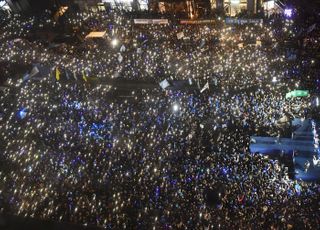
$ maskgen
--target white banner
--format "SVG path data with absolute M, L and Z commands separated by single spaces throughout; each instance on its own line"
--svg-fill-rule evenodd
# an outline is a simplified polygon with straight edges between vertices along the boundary
M 202 93 L 207 89 L 209 89 L 209 83 L 207 82 L 203 88 L 202 88 L 200 92 Z
M 226 18 L 225 21 L 226 24 L 240 24 L 238 25 L 247 24 L 261 24 L 263 23 L 263 19 L 244 19 L 230 18 Z
M 39 73 L 39 69 L 35 66 L 35 68 L 34 66 L 29 75 L 30 78 L 34 76 Z
M 137 24 L 169 24 L 169 23 L 168 19 L 134 19 L 134 23 Z
M 123 60 L 123 57 L 120 53 L 118 56 L 118 60 L 120 64 Z
M 184 32 L 181 32 L 177 33 L 177 39 L 182 39 L 184 36 Z
M 162 89 L 165 89 L 170 86 L 170 84 L 166 79 L 162 81 L 159 83 L 159 84 Z

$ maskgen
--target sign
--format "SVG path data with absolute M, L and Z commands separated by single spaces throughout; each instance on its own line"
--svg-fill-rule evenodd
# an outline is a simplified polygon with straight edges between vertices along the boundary
M 169 23 L 168 19 L 134 19 L 134 24 L 169 24 Z
M 261 24 L 263 23 L 263 19 L 244 19 L 230 18 L 226 18 L 225 23 L 228 24 L 236 24 L 240 25 L 247 24 Z
M 215 20 L 182 20 L 181 19 L 180 24 L 211 24 L 215 22 Z
M 202 93 L 207 89 L 209 89 L 209 83 L 207 82 L 201 90 L 200 92 Z
M 316 28 L 316 24 L 311 25 L 309 28 L 308 26 L 307 33 L 313 32 L 312 31 Z
M 181 32 L 177 33 L 177 39 L 182 39 L 184 36 L 184 32 Z
M 256 40 L 256 46 L 262 46 L 262 44 L 261 40 Z
M 171 85 L 170 84 L 166 79 L 164 80 L 159 83 L 160 87 L 164 90 Z
M 54 20 L 57 21 L 58 21 L 59 17 L 63 15 L 68 9 L 68 6 L 61 6 L 56 12 L 53 17 L 54 17 Z
M 102 31 L 98 32 L 90 32 L 85 38 L 85 39 L 92 38 L 104 38 L 106 35 L 106 31 Z
M 293 91 L 292 91 L 286 94 L 286 99 L 293 97 L 304 97 L 309 96 L 309 91 L 307 90 L 295 90 Z

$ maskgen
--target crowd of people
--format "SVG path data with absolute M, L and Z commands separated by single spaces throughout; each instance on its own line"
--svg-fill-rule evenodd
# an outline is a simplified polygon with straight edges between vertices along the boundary
M 100 40 L 85 40 L 79 44 L 65 44 L 57 48 L 40 39 L 30 40 L 32 31 L 50 26 L 55 27 L 57 23 L 48 17 L 28 19 L 13 15 L 0 30 L 0 62 L 15 65 L 31 65 L 37 63 L 49 69 L 49 74 L 26 80 L 11 78 L 7 81 L 7 87 L 1 90 L 0 127 L 1 166 L 0 171 L 0 208 L 2 212 L 22 216 L 74 223 L 110 229 L 233 229 L 237 228 L 314 229 L 320 224 L 319 208 L 320 188 L 318 183 L 309 183 L 289 179 L 281 162 L 249 151 L 250 135 L 278 136 L 289 128 L 280 124 L 279 120 L 285 117 L 310 118 L 312 97 L 300 98 L 289 100 L 285 98 L 286 92 L 306 86 L 297 65 L 314 65 L 311 59 L 289 61 L 281 45 L 288 29 L 270 24 L 228 26 L 220 22 L 208 25 L 136 25 L 122 12 L 69 14 L 65 27 L 76 28 L 83 38 L 89 31 L 107 31 L 107 37 Z M 112 79 L 135 82 L 150 81 L 155 87 L 144 88 L 137 83 L 123 95 L 117 87 L 101 82 Z M 176 81 L 187 81 L 189 86 L 164 90 L 157 84 L 166 79 L 172 83 Z

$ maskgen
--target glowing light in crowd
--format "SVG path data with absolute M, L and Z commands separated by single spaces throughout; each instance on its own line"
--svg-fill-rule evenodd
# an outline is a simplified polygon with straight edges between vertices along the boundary
M 292 76 L 290 86 L 286 80 L 289 68 L 285 57 L 276 48 L 269 52 L 262 44 L 258 46 L 238 45 L 245 42 L 247 38 L 256 38 L 267 43 L 278 42 L 271 25 L 250 25 L 234 30 L 228 26 L 218 28 L 199 25 L 195 27 L 156 25 L 141 29 L 133 26 L 126 14 L 118 11 L 105 13 L 101 12 L 79 13 L 69 18 L 67 23 L 82 29 L 82 25 L 107 28 L 111 22 L 114 33 L 107 41 L 115 49 L 97 48 L 94 41 L 82 44 L 86 52 L 77 52 L 78 48 L 70 45 L 58 52 L 51 50 L 42 42 L 25 40 L 31 28 L 37 27 L 38 20 L 21 18 L 13 14 L 0 29 L 0 63 L 31 65 L 36 61 L 51 68 L 51 74 L 23 82 L 11 77 L 6 85 L 10 86 L 0 94 L 0 139 L 4 157 L 11 164 L 2 164 L 0 170 L 0 190 L 1 204 L 14 215 L 96 226 L 103 228 L 125 229 L 134 227 L 156 229 L 169 228 L 176 229 L 180 228 L 197 229 L 206 221 L 208 230 L 220 225 L 228 229 L 255 223 L 267 216 L 272 220 L 280 221 L 272 213 L 286 211 L 285 219 L 290 221 L 300 213 L 291 208 L 315 203 L 317 196 L 306 196 L 309 186 L 300 181 L 302 197 L 288 200 L 287 191 L 294 191 L 294 184 L 282 181 L 283 167 L 278 171 L 273 170 L 279 163 L 264 158 L 258 154 L 249 154 L 249 132 L 275 133 L 279 130 L 274 124 L 289 111 L 296 117 L 302 117 L 311 97 L 301 98 L 297 101 L 285 99 L 285 92 L 298 81 Z M 203 190 L 223 181 L 226 192 L 218 193 L 222 208 L 215 211 L 206 205 L 203 199 Z M 165 80 L 189 82 L 191 90 L 180 90 L 173 87 L 153 87 L 140 89 L 139 81 L 161 82 Z M 119 75 L 123 80 L 137 81 L 139 86 L 122 95 L 122 91 L 112 85 L 108 86 L 99 84 L 99 80 L 108 82 Z M 175 41 L 177 32 L 183 32 L 190 47 L 182 46 L 184 39 L 177 45 Z M 213 38 L 218 38 L 216 49 L 211 49 Z M 48 19 L 44 26 L 51 26 L 54 22 Z M 238 215 L 230 221 L 230 215 L 225 213 Z M 126 47 L 118 50 L 123 42 Z M 216 211 L 223 218 L 216 218 Z M 311 209 L 312 216 L 317 211 Z M 58 71 L 59 79 L 54 76 Z M 273 81 L 277 87 L 271 87 Z M 298 106 L 302 111 L 295 111 Z
M 27 112 L 26 108 L 21 109 L 18 113 L 18 117 L 21 119 L 23 119 L 27 116 Z
M 293 15 L 293 9 L 290 9 L 288 8 L 284 10 L 284 15 L 289 18 L 291 18 Z
M 112 46 L 115 47 L 119 44 L 119 40 L 115 38 L 111 41 Z
M 231 4 L 240 4 L 240 0 L 231 0 Z
M 173 110 L 174 112 L 178 112 L 180 108 L 179 104 L 175 103 L 174 105 L 173 103 Z

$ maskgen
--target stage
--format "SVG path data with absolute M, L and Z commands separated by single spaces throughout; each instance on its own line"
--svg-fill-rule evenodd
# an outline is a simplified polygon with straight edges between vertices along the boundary
M 292 138 L 270 137 L 251 136 L 250 152 L 254 154 L 258 153 L 280 161 L 280 163 L 288 167 L 289 175 L 291 179 L 300 179 L 306 181 L 320 181 L 320 165 L 314 165 L 314 156 L 319 160 L 319 141 L 318 137 L 319 129 L 319 122 L 309 119 L 304 120 L 295 118 L 291 123 L 293 128 L 292 134 Z M 308 163 L 310 167 L 307 167 Z

